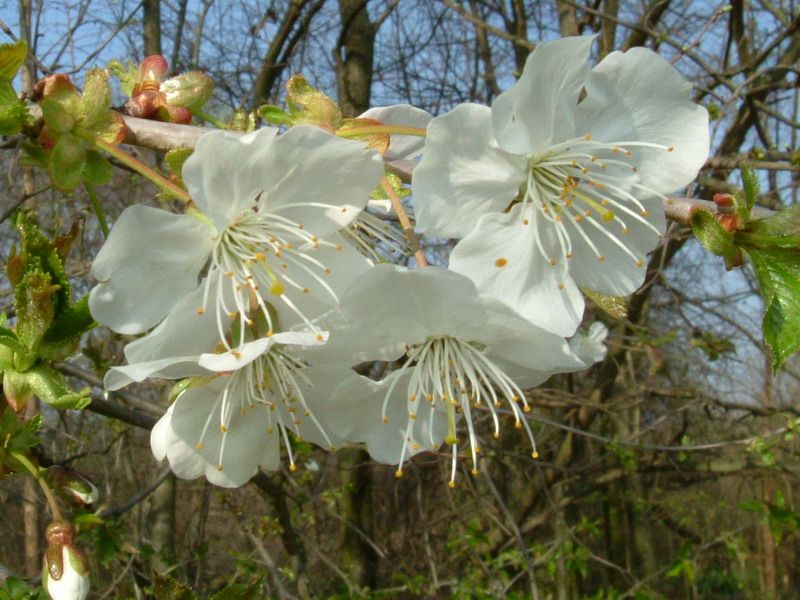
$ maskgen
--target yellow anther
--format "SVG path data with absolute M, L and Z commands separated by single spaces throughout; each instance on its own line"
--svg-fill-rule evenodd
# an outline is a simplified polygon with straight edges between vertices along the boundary
M 403 471 L 401 470 L 397 470 L 395 474 L 395 475 L 397 478 L 401 478 L 403 475 Z
M 297 466 L 293 463 L 289 466 L 290 471 L 294 472 L 297 470 Z
M 270 294 L 278 296 L 283 295 L 285 291 L 285 289 L 283 285 L 277 282 L 276 282 L 270 287 L 269 292 Z
M 517 429 L 521 429 L 523 426 L 521 422 L 517 421 L 515 424 L 515 428 Z
M 598 256 L 597 258 L 598 262 L 604 262 L 605 258 L 604 256 Z
M 456 487 L 456 483 L 454 481 L 451 481 L 447 483 L 450 488 L 454 488 Z
M 221 472 L 222 471 L 224 470 L 224 467 L 221 465 L 220 464 L 217 468 L 217 470 Z
M 197 312 L 197 314 L 201 315 L 205 312 L 203 308 L 198 308 L 196 312 Z
M 478 469 L 477 468 L 473 468 L 471 471 L 471 474 L 474 475 L 478 475 L 479 473 Z
M 196 447 L 197 450 L 202 450 L 203 448 L 203 444 L 201 443 L 197 443 L 195 447 Z
M 537 451 L 533 451 L 531 455 L 533 459 L 538 459 L 539 457 L 539 453 Z
M 382 419 L 383 423 L 387 423 L 389 422 L 389 418 L 387 417 L 383 417 Z
M 591 141 L 591 139 L 592 139 L 590 134 L 587 134 L 584 136 L 587 141 Z
M 228 430 L 226 426 L 226 425 L 222 424 L 224 425 L 220 425 L 220 430 L 222 433 L 226 433 Z

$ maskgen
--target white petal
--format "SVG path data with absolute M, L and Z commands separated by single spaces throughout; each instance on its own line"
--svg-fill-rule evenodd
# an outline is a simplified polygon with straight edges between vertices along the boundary
M 272 143 L 278 132 L 276 128 L 267 127 L 243 136 L 223 131 L 211 131 L 200 138 L 193 153 L 183 165 L 182 174 L 190 195 L 203 212 L 209 216 L 220 231 L 230 224 L 238 214 L 252 204 L 257 194 L 264 189 L 272 175 L 265 171 L 264 165 L 269 153 L 273 152 Z
M 490 212 L 501 212 L 507 208 L 519 191 L 520 186 L 525 180 L 526 159 L 522 156 L 509 153 L 499 148 L 492 132 L 491 109 L 474 104 L 461 104 L 452 111 L 432 120 L 428 128 L 428 135 L 422 159 L 413 175 L 414 208 L 417 227 L 430 237 L 463 237 L 473 229 L 479 217 Z
M 651 227 L 634 218 L 617 210 L 629 232 L 625 234 L 621 233 L 620 220 L 616 218 L 610 222 L 597 221 L 604 229 L 608 231 L 634 255 L 632 256 L 606 235 L 584 219 L 577 223 L 567 222 L 566 227 L 573 245 L 574 258 L 570 259 L 570 273 L 578 286 L 604 294 L 619 296 L 624 296 L 632 293 L 642 285 L 646 272 L 647 254 L 654 249 L 661 239 L 654 229 L 662 235 L 666 228 L 662 202 L 658 199 L 642 200 L 642 204 L 648 209 L 648 215 L 644 218 Z M 579 226 L 586 236 L 590 239 L 603 258 L 602 263 L 595 252 L 588 244 L 583 236 L 576 231 Z
M 393 125 L 423 128 L 427 127 L 433 116 L 427 111 L 405 104 L 371 108 L 358 117 L 376 119 L 386 125 Z M 425 143 L 425 137 L 399 134 L 391 134 L 389 147 L 384 156 L 390 160 L 414 160 L 420 154 Z
M 589 73 L 588 55 L 595 36 L 565 38 L 552 42 L 539 44 L 528 57 L 521 77 L 513 87 L 499 96 L 492 104 L 492 113 L 495 135 L 501 148 L 510 152 L 525 154 L 542 151 L 553 142 L 558 142 L 573 137 L 574 115 L 582 87 Z
M 607 348 L 604 342 L 608 334 L 608 329 L 601 321 L 594 321 L 586 334 L 580 333 L 569 340 L 570 350 L 585 363 L 587 367 L 592 365 L 605 359 L 607 352 Z
M 204 474 L 210 482 L 223 487 L 238 487 L 247 482 L 258 470 L 259 465 L 277 466 L 279 459 L 279 433 L 277 427 L 273 427 L 271 434 L 266 431 L 272 426 L 268 407 L 262 404 L 246 407 L 244 414 L 238 407 L 230 409 L 230 417 L 225 434 L 220 430 L 221 416 L 221 395 L 227 383 L 227 378 L 221 377 L 208 384 L 187 390 L 176 400 L 167 443 L 167 453 L 172 469 L 178 477 L 191 478 Z M 223 438 L 227 438 L 222 456 L 220 464 L 220 450 Z M 203 431 L 210 414 L 212 416 L 204 437 Z M 202 437 L 202 448 L 197 447 Z
M 674 67 L 657 54 L 645 48 L 634 48 L 624 53 L 614 51 L 592 70 L 586 82 L 586 97 L 579 105 L 576 117 L 576 131 L 578 135 L 591 134 L 593 138 L 611 143 L 619 141 L 642 141 L 675 148 L 670 152 L 660 149 L 631 147 L 633 158 L 638 166 L 642 184 L 661 193 L 669 193 L 686 185 L 693 179 L 707 158 L 709 150 L 709 136 L 708 115 L 706 109 L 690 100 L 691 86 Z
M 178 379 L 191 376 L 200 376 L 209 375 L 210 371 L 198 366 L 199 356 L 177 356 L 150 361 L 140 361 L 127 365 L 111 367 L 104 377 L 104 387 L 109 390 L 117 390 L 134 382 L 141 382 L 152 377 L 168 379 Z
M 324 237 L 349 224 L 366 205 L 370 194 L 378 185 L 384 171 L 383 162 L 377 152 L 367 149 L 362 142 L 338 138 L 316 127 L 300 124 L 282 135 L 273 143 L 271 150 L 259 166 L 269 182 L 265 187 L 259 210 L 273 212 L 303 225 L 305 229 L 318 237 Z M 291 206 L 297 203 L 317 203 L 323 207 Z
M 167 456 L 167 437 L 170 426 L 174 404 L 171 404 L 167 411 L 157 422 L 151 431 L 150 438 L 151 449 L 157 461 L 161 461 Z
M 146 206 L 136 205 L 125 210 L 113 228 L 109 237 L 93 263 L 91 274 L 99 283 L 91 292 L 89 303 L 91 313 L 96 320 L 118 332 L 126 334 L 140 333 L 157 324 L 178 301 L 197 287 L 198 275 L 207 260 L 213 245 L 211 227 L 188 215 L 178 215 Z
M 202 306 L 204 282 L 201 282 L 200 286 L 176 305 L 158 327 L 146 336 L 128 344 L 125 348 L 125 355 L 129 364 L 167 359 L 182 360 L 178 357 L 197 356 L 202 353 L 212 351 L 220 341 L 220 337 L 214 308 L 216 300 L 215 290 L 210 290 L 208 308 L 202 315 L 197 312 Z
M 409 419 L 407 388 L 411 376 L 408 372 L 401 376 L 387 400 L 387 394 L 393 381 L 400 375 L 396 372 L 380 383 L 355 375 L 338 386 L 324 411 L 326 421 L 337 435 L 350 442 L 365 442 L 372 459 L 389 464 L 398 464 L 405 446 L 404 458 L 408 458 L 422 451 L 438 448 L 447 434 L 448 427 L 446 414 L 436 411 L 432 420 L 429 412 L 432 407 L 419 414 L 416 419 Z
M 584 307 L 584 298 L 571 278 L 562 279 L 558 268 L 552 266 L 537 248 L 532 207 L 528 206 L 522 216 L 518 204 L 508 214 L 492 214 L 482 217 L 474 231 L 457 244 L 450 256 L 450 269 L 473 279 L 482 295 L 500 302 L 536 326 L 562 336 L 572 336 L 581 320 Z M 541 229 L 539 235 L 544 246 L 556 247 L 555 233 L 548 229 Z M 525 216 L 530 224 L 526 225 L 523 220 Z

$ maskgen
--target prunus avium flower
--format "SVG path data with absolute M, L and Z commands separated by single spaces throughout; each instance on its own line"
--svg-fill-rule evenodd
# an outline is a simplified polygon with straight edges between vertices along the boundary
M 450 256 L 450 268 L 473 279 L 483 294 L 501 301 L 537 325 L 562 335 L 571 336 L 583 316 L 584 301 L 579 287 L 615 296 L 630 294 L 643 283 L 646 254 L 654 248 L 665 230 L 664 195 L 690 183 L 707 157 L 709 146 L 708 111 L 690 100 L 691 85 L 664 59 L 644 47 L 610 54 L 592 69 L 587 62 L 593 35 L 539 44 L 528 58 L 519 82 L 495 100 L 491 108 L 466 103 L 431 121 L 422 160 L 413 177 L 416 225 L 428 236 L 462 238 Z M 561 309 L 544 312 L 542 305 Z
M 370 264 L 336 233 L 356 218 L 384 173 L 380 156 L 359 142 L 339 139 L 315 127 L 303 125 L 278 136 L 276 128 L 265 128 L 241 137 L 222 131 L 205 134 L 183 167 L 183 178 L 197 208 L 180 215 L 141 205 L 124 210 L 92 266 L 92 274 L 99 283 L 91 292 L 90 308 L 95 319 L 118 332 L 130 334 L 143 332 L 160 322 L 176 304 L 197 288 L 201 272 L 205 270 L 204 293 L 193 310 L 213 313 L 221 334 L 237 316 L 250 314 L 251 303 L 256 303 L 266 318 L 274 318 L 267 305 L 273 306 L 284 328 L 298 321 L 307 321 L 335 305 L 339 291 Z M 218 301 L 212 305 L 208 300 L 213 290 Z
M 403 462 L 416 451 L 436 449 L 443 440 L 452 445 L 453 477 L 459 448 L 463 443 L 475 463 L 480 448 L 475 423 L 479 412 L 485 410 L 493 422 L 492 434 L 499 437 L 501 412 L 510 413 L 517 427 L 525 429 L 533 445 L 533 435 L 524 414 L 531 409 L 523 391 L 542 382 L 553 373 L 583 370 L 592 363 L 574 354 L 564 338 L 533 325 L 497 303 L 481 298 L 474 283 L 468 278 L 438 266 L 412 270 L 390 265 L 377 265 L 356 280 L 343 296 L 340 308 L 322 316 L 319 324 L 331 334 L 328 344 L 308 353 L 312 361 L 333 363 L 350 360 L 350 366 L 373 360 L 400 361 L 397 371 L 379 385 L 348 380 L 337 388 L 323 411 L 337 434 L 351 441 L 366 441 L 374 459 L 397 464 L 401 475 Z M 460 441 L 456 426 L 462 415 L 467 437 Z M 377 429 L 386 432 L 386 449 L 375 435 Z M 380 423 L 390 424 L 395 417 L 400 422 L 385 428 Z

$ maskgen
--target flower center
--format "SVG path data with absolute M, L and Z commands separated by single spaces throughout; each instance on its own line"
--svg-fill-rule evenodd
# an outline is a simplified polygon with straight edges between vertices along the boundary
M 659 230 L 646 219 L 649 213 L 634 192 L 666 200 L 664 195 L 641 184 L 636 148 L 648 148 L 671 152 L 674 148 L 643 142 L 617 142 L 613 144 L 595 141 L 589 134 L 551 146 L 545 153 L 529 156 L 527 179 L 521 191 L 521 202 L 534 206 L 533 218 L 556 232 L 558 248 L 545 249 L 537 235 L 536 242 L 539 250 L 554 267 L 560 262 L 563 277 L 568 269 L 567 262 L 573 255 L 570 228 L 585 241 L 599 262 L 603 262 L 605 258 L 592 239 L 593 232 L 606 237 L 625 252 L 641 268 L 644 262 L 633 253 L 622 237 L 629 232 L 628 223 L 639 222 L 660 238 Z
M 470 449 L 473 466 L 472 474 L 477 474 L 477 455 L 480 450 L 473 422 L 473 408 L 488 407 L 494 423 L 494 437 L 501 435 L 497 409 L 503 406 L 504 401 L 510 408 L 515 418 L 515 427 L 526 429 L 533 448 L 532 457 L 538 457 L 532 433 L 522 413 L 531 411 L 526 399 L 519 386 L 484 354 L 479 345 L 448 336 L 429 337 L 424 343 L 410 348 L 407 353 L 408 360 L 400 371 L 410 368 L 414 369 L 408 385 L 409 419 L 406 435 L 408 441 L 414 444 L 411 434 L 414 420 L 418 418 L 428 418 L 432 424 L 428 431 L 434 432 L 433 421 L 446 413 L 449 431 L 444 441 L 452 445 L 452 460 L 450 486 L 454 486 L 459 441 L 455 429 L 458 414 L 464 416 L 468 432 Z M 406 448 L 404 444 L 396 476 L 401 477 Z M 388 421 L 386 415 L 386 404 L 395 384 L 389 388 L 384 401 L 384 422 Z M 429 439 L 432 449 L 439 447 L 434 440 Z M 428 414 L 419 414 L 426 409 Z
M 259 312 L 265 317 L 270 331 L 279 329 L 264 297 L 264 292 L 281 300 L 312 330 L 317 331 L 309 318 L 296 304 L 297 297 L 307 294 L 321 296 L 335 303 L 339 299 L 325 278 L 332 272 L 313 255 L 315 250 L 324 246 L 341 250 L 342 246 L 319 238 L 305 229 L 303 225 L 272 212 L 245 211 L 241 214 L 236 222 L 221 232 L 211 256 L 205 287 L 202 307 L 198 309 L 199 314 L 206 311 L 211 286 L 215 286 L 217 323 L 223 343 L 230 348 L 224 334 L 234 318 L 241 317 L 241 328 L 253 324 Z
M 202 450 L 205 438 L 217 415 L 219 429 L 222 435 L 218 460 L 218 470 L 222 471 L 228 434 L 235 435 L 235 429 L 231 429 L 232 418 L 237 410 L 242 415 L 259 405 L 267 406 L 269 420 L 265 433 L 272 434 L 277 429 L 283 440 L 289 457 L 291 470 L 296 470 L 288 434 L 291 430 L 299 441 L 303 428 L 312 427 L 322 433 L 331 451 L 335 449 L 320 423 L 307 404 L 302 390 L 303 386 L 313 386 L 304 373 L 305 365 L 299 360 L 286 353 L 280 347 L 272 346 L 260 357 L 228 375 L 220 375 L 230 378 L 222 393 L 217 399 L 207 418 L 196 448 Z

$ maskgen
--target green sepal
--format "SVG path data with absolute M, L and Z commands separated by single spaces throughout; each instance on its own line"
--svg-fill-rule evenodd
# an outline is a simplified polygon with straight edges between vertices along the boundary
M 257 114 L 264 120 L 275 125 L 281 126 L 282 125 L 291 126 L 293 124 L 293 117 L 288 113 L 279 107 L 270 105 L 263 105 L 257 109 Z
M 27 383 L 33 391 L 41 400 L 54 407 L 61 410 L 70 409 L 83 409 L 91 403 L 90 393 L 91 389 L 87 387 L 77 392 L 72 390 L 66 386 L 60 373 L 45 364 L 39 364 L 22 374 L 27 378 Z
M 154 589 L 154 593 L 156 600 L 197 600 L 197 597 L 191 589 L 171 577 L 167 575 L 163 575 L 155 571 L 153 573 Z
M 94 185 L 101 185 L 109 182 L 113 176 L 113 170 L 109 162 L 101 152 L 93 149 L 89 149 L 86 154 L 86 159 L 84 163 L 82 175 L 82 179 Z
M 261 582 L 259 581 L 248 586 L 240 584 L 233 584 L 224 588 L 212 596 L 209 600 L 257 600 L 262 597 L 261 590 Z
M 48 159 L 47 155 L 40 145 L 36 142 L 31 140 L 22 141 L 21 147 L 24 153 L 18 163 L 23 166 L 29 166 L 46 169 L 48 165 Z
M 13 370 L 6 370 L 3 375 L 3 381 L 2 390 L 6 401 L 11 408 L 18 413 L 22 413 L 30 400 L 33 398 L 34 392 L 30 386 L 27 378 L 24 372 Z
M 61 191 L 70 192 L 77 186 L 81 179 L 86 158 L 87 150 L 85 143 L 78 137 L 70 133 L 65 133 L 57 141 L 50 154 L 48 164 L 48 171 L 55 186 Z
M 764 302 L 765 310 L 762 326 L 764 337 L 772 352 L 772 362 L 773 370 L 778 370 L 785 360 L 800 348 L 800 251 L 797 247 L 789 248 L 777 246 L 766 246 L 759 248 L 752 246 L 741 246 L 750 259 L 759 282 L 762 297 Z
M 135 85 L 138 72 L 138 65 L 132 61 L 128 61 L 127 69 L 119 60 L 113 59 L 106 64 L 109 71 L 120 80 L 120 89 L 124 96 L 129 97 L 131 96 Z
M 171 171 L 177 179 L 179 184 L 183 184 L 182 171 L 183 165 L 188 158 L 192 155 L 194 149 L 186 147 L 173 149 L 166 153 L 165 159 Z
M 53 360 L 63 360 L 74 352 L 82 335 L 97 326 L 90 313 L 88 303 L 88 295 L 84 295 L 75 305 L 69 307 L 58 315 L 51 327 L 47 330 L 43 339 L 39 346 L 39 356 Z
M 84 80 L 84 88 L 79 107 L 79 120 L 82 125 L 87 126 L 87 125 L 107 120 L 106 115 L 111 105 L 111 91 L 108 82 L 108 72 L 102 69 L 94 68 L 88 71 Z
M 84 124 L 83 127 L 88 133 L 99 138 L 107 143 L 115 145 L 123 141 L 126 135 L 126 129 L 124 121 L 120 114 L 112 110 L 108 110 L 103 117 L 91 123 Z
M 691 214 L 690 219 L 690 223 L 696 236 L 707 250 L 713 254 L 724 257 L 729 265 L 733 264 L 738 253 L 734 240 L 734 234 L 724 229 L 720 224 L 712 213 L 703 209 L 696 209 Z
M 8 43 L 0 45 L 0 79 L 11 81 L 13 79 L 24 62 L 27 55 L 27 43 L 21 39 L 13 43 Z
M 213 94 L 214 86 L 213 80 L 205 74 L 200 72 L 188 72 L 161 82 L 159 91 L 165 93 L 166 103 L 172 106 L 183 107 L 193 110 L 202 108 L 210 99 Z
M 54 300 L 53 296 L 59 288 L 58 284 L 53 284 L 51 275 L 36 269 L 27 272 L 15 289 L 15 303 L 17 315 L 16 333 L 19 340 L 29 353 L 35 354 L 39 344 L 45 333 L 52 323 L 55 315 Z
M 52 134 L 63 134 L 71 131 L 75 124 L 78 116 L 70 110 L 70 106 L 62 103 L 54 99 L 43 99 L 40 104 L 44 120 Z

